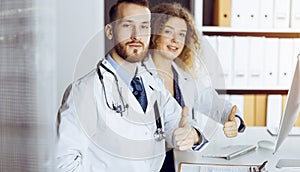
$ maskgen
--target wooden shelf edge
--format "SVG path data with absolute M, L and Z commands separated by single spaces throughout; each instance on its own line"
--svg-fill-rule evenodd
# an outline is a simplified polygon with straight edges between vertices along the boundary
M 241 33 L 285 33 L 300 34 L 300 33 L 299 29 L 288 28 L 284 29 L 273 28 L 265 29 L 257 28 L 257 29 L 239 28 L 226 27 L 210 26 L 202 26 L 201 29 L 201 31 L 206 33 L 211 32 L 224 32 Z
M 222 89 L 216 89 L 216 91 L 220 94 L 226 94 L 235 95 L 252 94 L 287 94 L 288 92 L 288 90 L 275 90 L 261 89 L 255 90 L 253 89 L 249 90 L 241 89 L 226 89 L 228 90 Z

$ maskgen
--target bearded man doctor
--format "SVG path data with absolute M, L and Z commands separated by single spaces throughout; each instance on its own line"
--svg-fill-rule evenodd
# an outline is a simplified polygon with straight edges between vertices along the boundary
M 187 118 L 188 109 L 179 107 L 176 101 L 163 86 L 163 82 L 158 77 L 152 76 L 139 62 L 146 56 L 150 38 L 150 20 L 151 16 L 147 0 L 119 0 L 110 10 L 110 23 L 105 26 L 106 37 L 114 44 L 105 58 L 101 58 L 95 69 L 80 79 L 72 83 L 65 92 L 61 106 L 58 113 L 57 128 L 58 137 L 55 164 L 58 171 L 95 172 L 117 172 L 121 171 L 136 172 L 160 171 L 165 155 L 165 142 L 180 150 L 194 149 L 198 151 L 207 141 L 196 125 Z

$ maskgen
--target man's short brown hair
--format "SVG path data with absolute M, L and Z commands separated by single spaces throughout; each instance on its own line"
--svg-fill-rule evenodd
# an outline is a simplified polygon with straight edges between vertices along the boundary
M 142 6 L 149 8 L 149 4 L 148 0 L 119 0 L 110 8 L 109 15 L 109 20 L 111 23 L 116 20 L 117 13 L 118 9 L 118 6 L 122 3 L 131 3 Z

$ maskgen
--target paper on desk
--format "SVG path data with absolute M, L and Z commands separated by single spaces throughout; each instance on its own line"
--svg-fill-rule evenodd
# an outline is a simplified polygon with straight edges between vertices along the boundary
M 264 168 L 260 168 L 260 165 L 241 165 L 223 164 L 214 164 L 196 163 L 192 163 L 182 162 L 179 164 L 179 168 L 178 172 L 265 172 L 265 170 Z
M 239 166 L 204 166 L 199 166 L 183 165 L 181 168 L 180 172 L 249 172 L 249 167 Z

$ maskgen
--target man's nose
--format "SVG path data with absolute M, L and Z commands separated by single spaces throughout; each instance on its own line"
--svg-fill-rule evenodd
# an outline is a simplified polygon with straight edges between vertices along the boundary
M 131 39 L 136 40 L 140 40 L 141 32 L 139 28 L 140 27 L 134 26 L 132 28 Z

